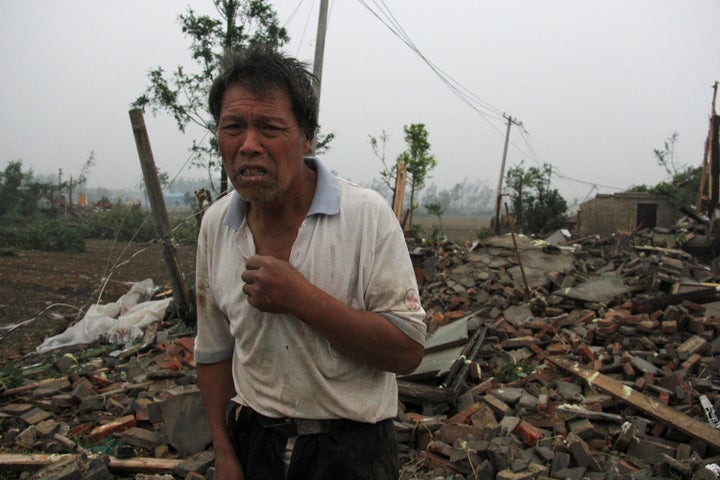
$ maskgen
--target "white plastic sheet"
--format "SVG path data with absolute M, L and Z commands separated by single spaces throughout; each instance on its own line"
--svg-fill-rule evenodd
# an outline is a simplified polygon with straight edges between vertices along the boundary
M 142 336 L 145 327 L 155 322 L 162 320 L 171 299 L 148 301 L 155 289 L 152 279 L 148 279 L 133 284 L 129 292 L 122 296 L 118 301 L 103 305 L 92 305 L 83 318 L 60 334 L 45 339 L 41 345 L 36 348 L 38 353 L 44 353 L 54 349 L 73 345 L 90 343 L 104 337 L 109 343 L 120 344 L 127 343 Z

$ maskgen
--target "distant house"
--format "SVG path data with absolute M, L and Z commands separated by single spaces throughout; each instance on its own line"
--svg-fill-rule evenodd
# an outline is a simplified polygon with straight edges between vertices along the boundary
M 675 224 L 675 209 L 666 195 L 657 195 L 644 192 L 624 192 L 615 194 L 599 194 L 594 198 L 581 204 L 577 214 L 577 229 L 579 233 L 607 235 L 615 233 L 631 233 L 643 228 L 670 227 Z

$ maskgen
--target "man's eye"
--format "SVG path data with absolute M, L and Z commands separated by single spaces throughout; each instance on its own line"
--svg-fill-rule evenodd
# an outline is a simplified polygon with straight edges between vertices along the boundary
M 270 124 L 266 124 L 268 125 L 264 125 L 260 126 L 260 130 L 262 131 L 264 135 L 270 136 L 274 136 L 279 134 L 282 129 L 282 128 L 276 125 Z

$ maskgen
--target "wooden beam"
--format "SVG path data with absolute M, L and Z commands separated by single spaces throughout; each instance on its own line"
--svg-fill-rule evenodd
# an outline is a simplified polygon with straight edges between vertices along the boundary
M 585 380 L 589 385 L 597 387 L 616 397 L 620 400 L 641 410 L 648 415 L 669 425 L 695 438 L 705 442 L 716 449 L 720 448 L 720 431 L 707 423 L 686 415 L 615 380 L 596 371 L 583 368 L 576 363 L 564 358 L 554 357 L 546 357 L 550 362 L 567 371 Z
M 404 222 L 402 218 L 402 211 L 404 191 L 406 183 L 406 176 L 405 165 L 403 161 L 398 161 L 397 166 L 397 174 L 392 206 L 394 212 L 396 217 L 404 227 Z
M 435 387 L 399 380 L 398 383 L 399 396 L 401 400 L 421 403 L 426 402 L 436 403 L 443 402 L 454 404 L 456 399 L 454 393 L 448 389 Z
M 166 459 L 147 457 L 140 457 L 125 459 L 120 459 L 110 455 L 109 460 L 108 469 L 112 471 L 125 472 L 150 473 L 171 473 L 185 459 Z M 57 462 L 71 456 L 75 456 L 72 454 L 0 454 L 0 470 L 5 471 L 5 469 L 16 469 L 41 468 Z
M 720 288 L 716 287 L 707 287 L 682 293 L 663 296 L 645 299 L 637 298 L 632 300 L 632 314 L 643 313 L 652 313 L 657 310 L 661 310 L 670 305 L 674 305 L 679 304 L 686 300 L 696 303 L 708 303 L 720 300 Z

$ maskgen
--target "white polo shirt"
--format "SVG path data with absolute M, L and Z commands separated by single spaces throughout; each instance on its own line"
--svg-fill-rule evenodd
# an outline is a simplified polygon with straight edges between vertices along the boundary
M 267 416 L 315 419 L 345 418 L 365 422 L 376 422 L 397 415 L 397 385 L 394 373 L 378 370 L 344 355 L 332 347 L 328 341 L 294 316 L 261 312 L 249 304 L 243 292 L 241 276 L 247 259 L 256 253 L 254 240 L 245 218 L 246 203 L 234 192 L 218 201 L 205 213 L 198 240 L 196 283 L 198 330 L 195 346 L 195 358 L 198 363 L 215 363 L 232 357 L 234 382 L 237 394 L 234 400 Z M 319 162 L 311 160 L 307 163 L 317 171 L 316 191 L 309 211 L 299 230 L 291 251 L 290 262 L 305 278 L 335 298 L 354 308 L 380 313 L 417 343 L 424 345 L 425 337 L 424 311 L 419 300 L 416 280 L 401 228 L 387 202 L 376 192 L 335 177 Z

